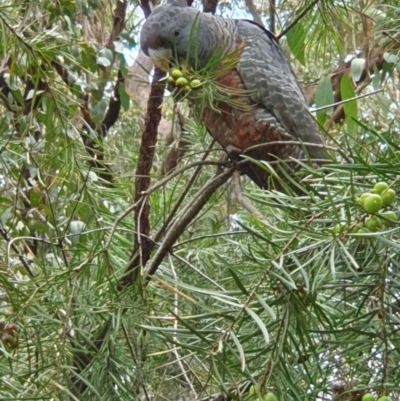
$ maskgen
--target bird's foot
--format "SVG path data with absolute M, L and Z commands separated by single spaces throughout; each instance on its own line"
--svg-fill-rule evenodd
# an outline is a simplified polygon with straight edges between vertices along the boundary
M 232 159 L 237 159 L 242 153 L 243 152 L 242 149 L 239 148 L 232 145 L 228 145 L 225 149 L 228 156 Z

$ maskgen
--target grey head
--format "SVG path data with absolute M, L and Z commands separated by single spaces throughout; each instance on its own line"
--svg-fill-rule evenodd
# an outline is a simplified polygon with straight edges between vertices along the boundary
M 218 35 L 219 25 L 217 20 L 222 20 L 208 14 L 205 14 L 195 9 L 190 7 L 179 1 L 159 6 L 155 8 L 147 19 L 141 31 L 140 40 L 140 44 L 143 51 L 146 55 L 151 57 L 155 65 L 162 70 L 166 71 L 170 68 L 170 60 L 175 59 L 180 62 L 185 61 L 192 67 L 197 70 L 204 67 L 217 49 L 224 44 L 218 42 L 219 33 Z

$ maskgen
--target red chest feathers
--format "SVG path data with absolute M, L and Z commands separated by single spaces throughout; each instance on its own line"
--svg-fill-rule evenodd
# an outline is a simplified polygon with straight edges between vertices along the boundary
M 269 161 L 286 160 L 290 157 L 299 158 L 302 149 L 296 145 L 287 145 L 283 143 L 292 139 L 272 114 L 264 105 L 255 103 L 246 89 L 236 69 L 232 69 L 224 73 L 218 78 L 218 82 L 222 89 L 226 88 L 226 93 L 229 98 L 227 103 L 219 101 L 214 105 L 219 112 L 206 108 L 203 112 L 203 122 L 216 141 L 224 148 L 233 147 L 237 149 L 238 153 L 243 153 L 255 159 Z

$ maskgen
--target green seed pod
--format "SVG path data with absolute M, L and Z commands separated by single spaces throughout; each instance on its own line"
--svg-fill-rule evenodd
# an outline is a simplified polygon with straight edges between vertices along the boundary
M 383 205 L 384 206 L 389 206 L 393 204 L 396 198 L 396 192 L 392 189 L 388 189 L 382 193 L 381 194 Z
M 264 401 L 278 401 L 278 399 L 275 394 L 274 394 L 270 392 L 266 394 L 265 394 L 262 399 Z
M 381 229 L 383 224 L 381 219 L 379 217 L 375 216 L 370 216 L 372 217 L 367 218 L 365 222 L 365 227 L 372 232 L 376 232 L 380 230 Z
M 388 188 L 388 184 L 385 182 L 377 182 L 374 186 L 372 192 L 373 193 L 378 194 L 382 194 Z
M 202 84 L 200 80 L 198 79 L 192 79 L 190 83 L 190 87 L 193 89 L 199 88 Z
M 168 75 L 167 82 L 168 84 L 175 85 L 175 79 L 170 75 L 169 77 Z
M 248 392 L 250 396 L 255 396 L 257 391 L 255 386 L 254 385 L 250 387 Z
M 183 77 L 181 77 L 176 80 L 176 86 L 179 87 L 183 87 L 187 85 L 188 83 L 187 79 Z
M 366 196 L 367 198 L 370 195 L 372 195 L 372 193 L 364 193 L 358 198 L 357 199 L 357 200 L 361 207 L 363 207 Z
M 371 195 L 364 197 L 364 201 L 362 206 L 365 211 L 370 214 L 374 214 L 378 212 L 382 207 L 383 206 L 383 202 L 381 196 L 377 194 L 369 194 Z
M 173 69 L 170 71 L 170 75 L 176 80 L 179 78 L 183 77 L 183 73 L 178 69 Z

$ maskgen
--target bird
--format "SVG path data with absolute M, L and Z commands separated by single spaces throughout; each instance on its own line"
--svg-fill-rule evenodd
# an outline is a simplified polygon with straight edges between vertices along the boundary
M 164 71 L 169 71 L 173 63 L 183 63 L 188 68 L 201 72 L 211 63 L 215 64 L 216 55 L 221 58 L 221 66 L 225 57 L 229 68 L 221 68 L 221 72 L 216 79 L 219 87 L 226 88 L 227 98 L 217 99 L 214 104 L 201 110 L 201 120 L 211 135 L 221 146 L 232 159 L 239 160 L 247 157 L 262 163 L 268 163 L 281 172 L 277 175 L 285 176 L 281 171 L 290 165 L 289 170 L 296 169 L 294 160 L 309 160 L 318 162 L 327 159 L 323 147 L 323 138 L 315 121 L 308 110 L 308 106 L 295 74 L 281 46 L 273 34 L 260 25 L 250 20 L 225 18 L 205 13 L 187 5 L 186 0 L 172 0 L 165 4 L 155 7 L 143 25 L 140 35 L 140 45 L 143 52 L 152 59 L 155 66 Z M 260 167 L 258 163 L 240 163 L 241 172 L 248 175 L 260 188 L 269 188 L 272 182 L 276 187 L 280 186 L 270 174 L 270 169 Z

